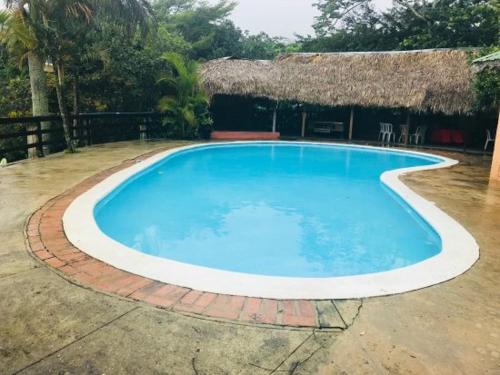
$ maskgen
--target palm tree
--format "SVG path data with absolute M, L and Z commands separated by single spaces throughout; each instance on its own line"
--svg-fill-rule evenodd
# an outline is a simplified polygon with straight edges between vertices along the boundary
M 37 14 L 36 10 L 29 13 L 27 11 L 28 6 L 26 1 L 10 1 L 5 2 L 9 10 L 0 11 L 0 42 L 4 43 L 12 54 L 17 57 L 22 61 L 27 60 L 28 64 L 32 102 L 32 116 L 41 116 L 49 114 L 49 106 L 47 80 L 44 70 L 44 59 L 36 49 L 37 43 L 35 36 L 34 30 L 30 28 L 30 23 L 34 22 L 26 22 L 27 17 L 37 18 Z M 42 122 L 42 129 L 50 129 L 50 122 Z M 44 135 L 44 141 L 49 141 L 48 134 Z M 29 138 L 27 143 L 33 143 Z M 33 158 L 34 154 L 29 156 Z
M 151 12 L 149 3 L 145 0 L 7 0 L 6 5 L 11 11 L 10 21 L 4 24 L 12 30 L 22 24 L 27 41 L 26 48 L 30 54 L 39 58 L 41 68 L 44 58 L 52 62 L 56 79 L 56 90 L 59 109 L 62 120 L 65 140 L 69 151 L 74 151 L 75 147 L 71 138 L 70 124 L 65 91 L 65 84 L 66 68 L 74 63 L 88 47 L 88 40 L 80 37 L 83 33 L 87 32 L 99 22 L 113 18 L 113 21 L 121 22 L 126 30 L 134 30 L 137 26 L 146 27 Z M 33 72 L 30 68 L 30 75 L 37 79 L 43 75 L 43 69 L 39 70 L 35 68 Z M 14 40 L 13 31 L 6 34 Z
M 198 67 L 195 61 L 186 61 L 181 55 L 174 53 L 166 53 L 161 57 L 169 66 L 171 71 L 164 75 L 159 79 L 158 83 L 164 86 L 169 94 L 161 98 L 157 107 L 162 111 L 170 115 L 166 120 L 166 124 L 173 126 L 180 126 L 182 138 L 187 136 L 186 130 L 189 129 L 189 135 L 192 136 L 196 135 L 199 126 L 211 126 L 211 120 L 208 113 L 208 100 L 199 83 Z
M 2 28 L 1 39 L 7 46 L 10 51 L 18 54 L 20 58 L 27 58 L 30 75 L 30 81 L 32 92 L 32 99 L 33 115 L 44 115 L 48 114 L 48 106 L 47 83 L 45 74 L 43 70 L 44 60 L 43 56 L 40 56 L 37 50 L 37 41 L 35 33 L 31 25 L 40 22 L 39 15 L 36 4 L 30 7 L 27 0 L 7 0 L 6 4 L 8 11 L 2 11 L 1 22 Z

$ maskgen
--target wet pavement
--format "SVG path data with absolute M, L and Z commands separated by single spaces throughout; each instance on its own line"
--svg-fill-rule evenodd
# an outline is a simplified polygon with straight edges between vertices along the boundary
M 0 373 L 47 373 L 92 374 L 141 373 L 196 374 L 260 374 L 283 373 L 306 374 L 316 373 L 329 374 L 496 374 L 500 373 L 500 247 L 500 186 L 488 185 L 489 157 L 445 153 L 449 157 L 460 159 L 461 165 L 449 169 L 414 173 L 404 177 L 404 181 L 417 192 L 432 201 L 465 226 L 475 237 L 481 248 L 481 258 L 471 270 L 454 280 L 422 290 L 395 296 L 365 299 L 346 330 L 293 329 L 236 324 L 181 314 L 98 292 L 73 284 L 30 256 L 25 247 L 23 231 L 27 217 L 47 201 L 92 175 L 154 149 L 179 146 L 182 142 L 160 142 L 150 143 L 128 142 L 91 147 L 73 155 L 61 154 L 16 164 L 0 169 Z

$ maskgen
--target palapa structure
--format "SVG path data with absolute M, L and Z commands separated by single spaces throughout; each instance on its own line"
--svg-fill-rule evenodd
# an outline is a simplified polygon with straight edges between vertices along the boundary
M 470 112 L 474 99 L 472 85 L 473 75 L 469 62 L 469 52 L 462 50 L 440 49 L 430 50 L 387 52 L 339 53 L 303 53 L 282 55 L 272 61 L 257 61 L 227 58 L 210 61 L 203 65 L 201 71 L 202 82 L 209 96 L 220 95 L 234 95 L 267 98 L 278 101 L 288 101 L 318 105 L 335 106 L 401 108 L 416 112 L 440 112 L 446 114 L 460 114 Z
M 410 120 L 409 112 L 425 112 L 442 113 L 447 115 L 471 113 L 475 101 L 473 85 L 475 71 L 489 68 L 500 69 L 500 51 L 475 60 L 472 67 L 471 60 L 477 51 L 461 49 L 432 49 L 409 51 L 324 53 L 301 53 L 280 55 L 272 61 L 225 58 L 206 62 L 201 69 L 201 79 L 208 96 L 223 95 L 242 96 L 317 105 L 351 107 L 349 130 L 349 139 L 352 139 L 354 115 L 354 107 L 406 109 L 408 113 L 407 121 L 408 127 Z M 500 181 L 500 132 L 497 132 L 496 144 L 491 177 Z M 305 133 L 307 113 L 302 113 L 302 137 Z M 273 117 L 273 132 L 276 128 L 276 108 Z

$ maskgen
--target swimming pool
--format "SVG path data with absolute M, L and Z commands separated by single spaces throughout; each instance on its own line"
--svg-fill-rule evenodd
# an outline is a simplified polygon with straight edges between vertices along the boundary
M 438 168 L 455 164 L 450 159 L 424 154 L 363 147 L 308 143 L 264 142 L 237 142 L 186 147 L 161 154 L 111 177 L 95 187 L 72 204 L 65 215 L 64 223 L 69 239 L 84 251 L 117 267 L 164 282 L 213 292 L 275 298 L 344 298 L 395 293 L 427 286 L 453 277 L 469 268 L 478 257 L 477 244 L 463 228 L 432 204 L 412 192 L 397 179 L 398 174 L 414 170 Z

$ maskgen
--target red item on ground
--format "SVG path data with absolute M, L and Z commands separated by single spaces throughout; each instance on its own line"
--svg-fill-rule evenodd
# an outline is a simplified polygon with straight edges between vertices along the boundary
M 437 129 L 432 132 L 431 139 L 431 143 L 444 144 L 464 144 L 464 139 L 463 133 L 461 130 L 443 129 Z
M 233 131 L 213 131 L 211 134 L 211 139 L 224 140 L 275 140 L 280 139 L 280 132 L 255 132 Z

